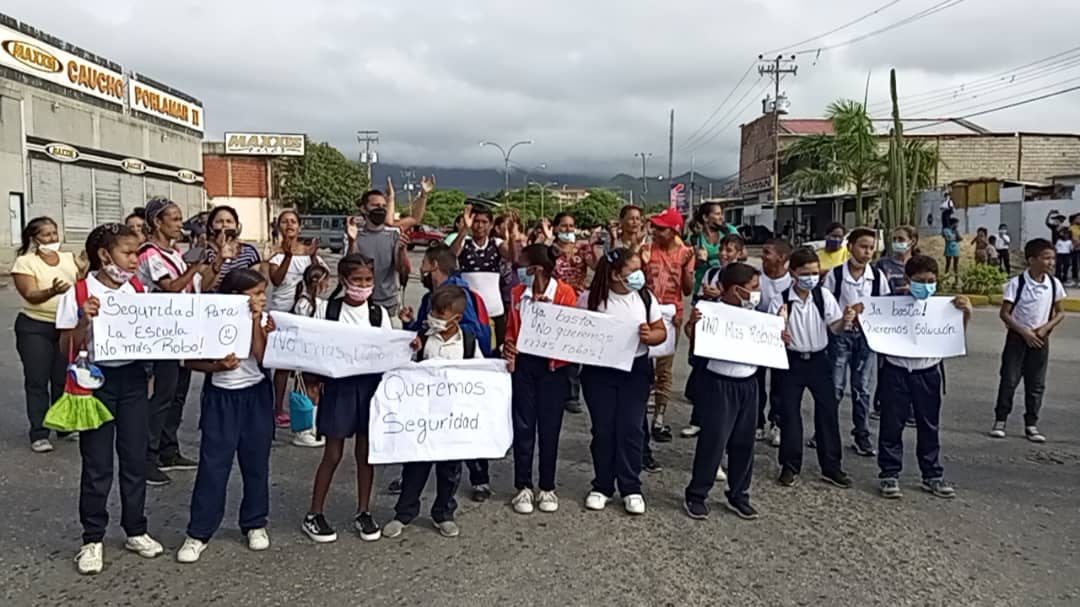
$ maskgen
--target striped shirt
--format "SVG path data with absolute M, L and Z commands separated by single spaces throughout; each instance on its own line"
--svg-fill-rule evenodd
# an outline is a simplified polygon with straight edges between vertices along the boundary
M 260 254 L 254 246 L 246 243 L 239 243 L 239 250 L 236 256 L 223 262 L 214 284 L 208 291 L 216 291 L 224 277 L 234 270 L 246 268 L 251 268 L 257 265 L 261 262 Z M 217 253 L 213 248 L 209 248 L 207 254 L 207 259 L 209 263 L 213 263 L 216 259 Z

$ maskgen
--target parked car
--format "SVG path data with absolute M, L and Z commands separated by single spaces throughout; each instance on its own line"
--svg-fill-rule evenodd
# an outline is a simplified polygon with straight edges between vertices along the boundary
M 769 239 L 773 237 L 773 232 L 762 225 L 751 225 L 745 224 L 738 227 L 739 234 L 743 237 L 747 244 L 756 245 L 763 244 Z
M 413 227 L 409 234 L 410 241 L 407 248 L 412 251 L 417 245 L 429 247 L 433 244 L 438 244 L 443 242 L 446 237 L 445 233 L 431 226 L 420 224 Z
M 339 254 L 343 253 L 345 248 L 345 233 L 348 216 L 342 215 L 301 215 L 300 220 L 300 237 L 307 243 L 318 237 L 322 248 L 328 248 L 332 253 Z

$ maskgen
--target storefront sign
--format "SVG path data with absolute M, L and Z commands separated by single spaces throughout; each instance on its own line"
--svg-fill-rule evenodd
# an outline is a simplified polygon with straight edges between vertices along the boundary
M 193 184 L 197 182 L 198 176 L 192 171 L 184 169 L 176 171 L 176 176 L 180 181 L 184 183 Z
M 51 83 L 84 93 L 109 102 L 122 105 L 124 101 L 124 77 L 122 73 L 93 63 L 8 27 L 0 25 L 0 64 L 15 70 L 41 79 Z
M 44 151 L 49 157 L 61 162 L 75 162 L 79 159 L 80 155 L 77 149 L 69 145 L 60 143 L 50 143 L 45 146 Z
M 767 177 L 755 180 L 745 182 L 740 184 L 740 193 L 744 195 L 746 194 L 759 192 L 767 190 L 773 187 L 773 179 L 771 175 Z
M 138 81 L 133 75 L 129 83 L 129 102 L 132 110 L 142 112 L 200 132 L 204 130 L 202 107 L 198 104 L 187 101 L 159 89 Z
M 243 133 L 225 133 L 225 154 L 248 155 L 283 156 L 303 156 L 305 152 L 305 135 L 297 134 Z
M 120 165 L 125 171 L 131 174 L 138 175 L 144 174 L 146 172 L 147 168 L 146 164 L 140 160 L 132 158 L 126 158 L 121 160 Z

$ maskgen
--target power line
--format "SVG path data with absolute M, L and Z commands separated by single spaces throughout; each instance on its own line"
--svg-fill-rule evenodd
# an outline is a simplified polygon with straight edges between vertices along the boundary
M 872 11 L 844 24 L 827 31 L 801 41 L 782 47 L 763 52 L 764 55 L 771 55 L 775 53 L 779 53 L 791 48 L 799 46 L 825 37 L 843 30 L 849 27 L 857 24 L 897 4 L 901 0 L 892 0 Z
M 964 120 L 996 112 L 1021 106 L 1076 91 L 1080 91 L 1080 85 L 1071 87 L 1039 96 L 981 111 L 957 117 L 943 119 L 906 129 L 905 133 L 956 120 Z
M 1080 76 L 1057 82 L 1020 93 L 1000 98 L 989 100 L 950 111 L 949 113 L 960 113 L 994 104 L 1012 100 L 1024 95 L 1030 94 L 1060 86 L 1064 84 L 1080 81 Z M 943 105 L 923 110 L 923 112 L 940 112 L 945 108 L 957 105 L 954 103 L 948 103 Z
M 683 150 L 686 154 L 699 149 L 713 140 L 726 130 L 727 126 L 721 127 L 722 121 L 729 117 L 745 100 L 751 93 L 756 92 L 754 86 L 763 79 L 760 75 L 758 79 L 739 99 L 724 115 L 721 119 L 716 122 L 707 132 L 703 134 L 701 139 L 688 148 Z M 750 106 L 743 106 L 735 117 L 736 119 Z M 769 84 L 758 93 L 763 94 L 768 91 Z M 726 124 L 729 126 L 730 122 Z
M 679 145 L 680 149 L 691 143 L 691 141 L 701 133 L 712 119 L 718 114 L 723 107 L 731 98 L 752 71 L 756 64 L 752 60 L 749 65 L 738 81 L 724 99 L 713 111 L 705 121 L 685 140 Z
M 906 113 L 925 113 L 935 108 L 945 107 L 966 101 L 988 96 L 1019 85 L 1048 78 L 1052 75 L 1073 70 L 1080 66 L 1080 57 L 1071 63 L 1060 66 L 1043 74 L 1032 74 L 1024 77 L 1011 79 L 994 83 L 987 83 L 981 86 L 955 93 L 932 97 L 910 104 L 900 102 Z M 1058 85 L 1062 83 L 1061 79 L 1056 79 L 1050 86 Z
M 942 0 L 936 4 L 896 22 L 840 43 L 826 46 L 811 48 L 795 51 L 797 55 L 805 54 L 820 53 L 852 45 L 859 42 L 925 18 L 942 11 L 957 6 L 966 0 Z

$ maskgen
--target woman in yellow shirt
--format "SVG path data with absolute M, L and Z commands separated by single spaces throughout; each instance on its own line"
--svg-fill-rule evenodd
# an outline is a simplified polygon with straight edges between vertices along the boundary
M 844 246 L 844 239 L 846 232 L 845 228 L 842 224 L 837 222 L 830 225 L 825 236 L 825 247 L 817 251 L 819 263 L 820 271 L 822 275 L 847 261 L 849 254 L 847 247 Z
M 58 296 L 72 287 L 80 274 L 80 266 L 71 252 L 61 252 L 57 224 L 49 217 L 39 217 L 30 221 L 22 230 L 22 243 L 11 271 L 14 284 L 23 301 L 21 310 L 15 322 L 16 347 L 22 363 L 27 412 L 30 424 L 31 449 L 38 453 L 50 452 L 53 447 L 49 440 L 49 430 L 42 425 L 49 407 L 63 394 L 68 354 L 61 351 L 55 321 Z

